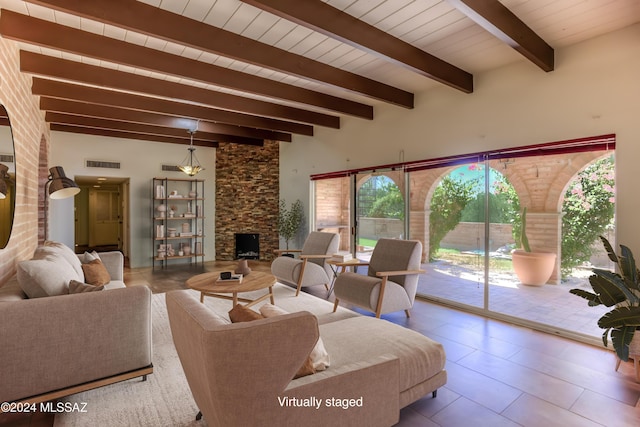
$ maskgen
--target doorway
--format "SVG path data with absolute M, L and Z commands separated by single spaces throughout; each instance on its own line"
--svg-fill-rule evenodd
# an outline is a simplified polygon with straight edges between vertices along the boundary
M 127 258 L 129 245 L 128 220 L 129 178 L 85 177 L 76 177 L 76 182 L 82 191 L 75 197 L 75 247 L 77 254 L 88 250 L 105 251 L 117 250 L 122 251 Z

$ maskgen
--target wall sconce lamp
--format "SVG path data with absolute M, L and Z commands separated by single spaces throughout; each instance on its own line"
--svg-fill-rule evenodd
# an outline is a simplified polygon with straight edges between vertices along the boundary
M 66 176 L 63 168 L 59 166 L 56 166 L 49 169 L 50 174 L 47 182 L 45 186 L 44 225 L 44 236 L 45 242 L 48 238 L 48 199 L 63 199 L 72 197 L 79 193 L 80 189 L 74 181 Z

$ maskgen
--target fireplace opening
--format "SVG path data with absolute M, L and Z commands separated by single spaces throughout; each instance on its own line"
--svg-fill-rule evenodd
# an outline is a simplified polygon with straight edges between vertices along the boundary
M 259 259 L 260 250 L 259 243 L 259 234 L 255 233 L 235 233 L 235 249 L 236 259 Z

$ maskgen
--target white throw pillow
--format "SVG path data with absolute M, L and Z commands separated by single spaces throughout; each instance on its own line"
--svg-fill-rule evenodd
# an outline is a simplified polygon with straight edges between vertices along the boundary
M 324 345 L 321 337 L 319 337 L 317 342 L 310 355 L 312 361 L 313 367 L 316 371 L 321 371 L 327 369 L 330 365 L 330 357 Z M 277 306 L 268 303 L 260 307 L 260 313 L 266 318 L 287 314 L 288 312 Z
M 17 277 L 20 287 L 29 298 L 35 298 L 68 294 L 69 293 L 68 286 L 69 281 L 78 276 L 70 265 L 62 260 L 52 257 L 48 257 L 43 259 L 36 259 L 19 262 L 17 268 Z
M 83 255 L 80 258 L 81 263 L 83 264 L 87 264 L 97 259 L 100 260 L 99 254 L 95 251 L 89 252 L 85 251 Z
M 34 254 L 34 259 L 40 258 L 42 253 L 49 255 L 53 253 L 59 256 L 63 259 L 73 268 L 77 275 L 77 277 L 69 277 L 68 280 L 73 279 L 80 281 L 84 281 L 84 275 L 79 258 L 74 252 L 74 251 L 67 246 L 61 243 L 50 241 L 45 241 L 43 246 L 37 248 Z

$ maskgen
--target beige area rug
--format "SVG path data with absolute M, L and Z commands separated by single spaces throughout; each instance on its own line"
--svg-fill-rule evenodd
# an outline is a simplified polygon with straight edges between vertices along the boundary
M 152 299 L 153 321 L 153 358 L 154 372 L 145 383 L 139 379 L 130 380 L 70 396 L 64 402 L 78 403 L 79 409 L 86 402 L 85 412 L 77 413 L 58 413 L 55 418 L 55 426 L 101 427 L 132 426 L 174 427 L 183 426 L 206 426 L 205 420 L 194 421 L 198 410 L 194 402 L 173 343 L 168 320 L 165 301 L 165 294 L 153 294 Z M 280 306 L 289 311 L 294 311 L 294 306 L 300 307 L 298 310 L 308 307 L 309 311 L 318 312 L 318 302 L 324 312 L 324 305 L 318 298 L 302 293 L 296 299 L 295 290 L 283 285 L 276 285 L 274 289 L 276 305 Z M 219 313 L 224 313 L 231 309 L 231 301 L 215 298 L 205 297 L 205 305 Z M 333 304 L 325 301 L 327 316 L 332 311 Z M 262 295 L 263 290 L 241 296 Z M 340 313 L 349 316 L 349 310 L 339 308 Z M 190 290 L 194 296 L 199 297 L 199 293 Z

